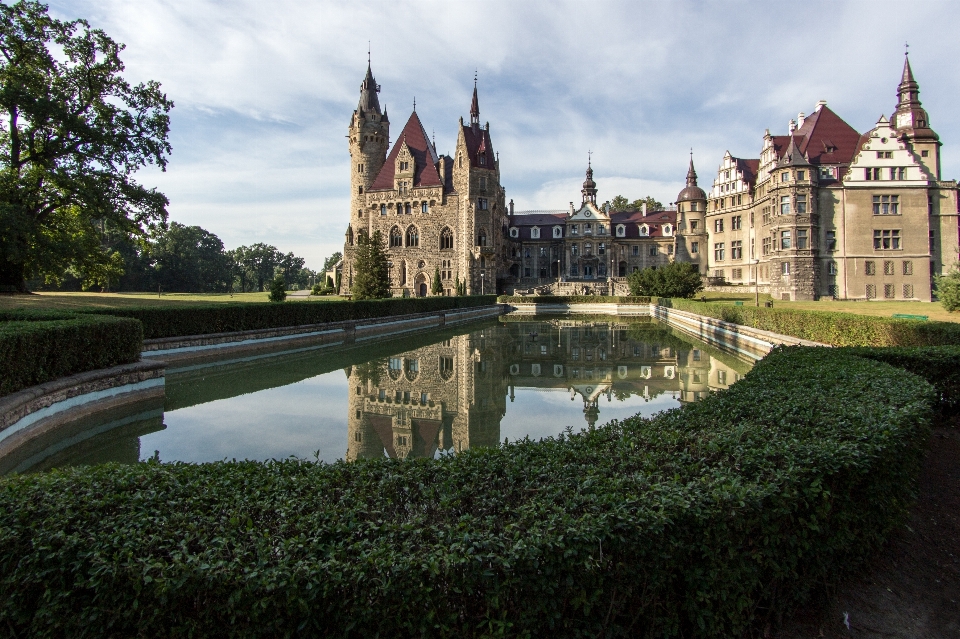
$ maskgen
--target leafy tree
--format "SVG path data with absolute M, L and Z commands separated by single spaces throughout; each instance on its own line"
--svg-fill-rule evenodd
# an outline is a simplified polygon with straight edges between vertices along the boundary
M 339 250 L 325 260 L 322 270 L 324 272 L 331 270 L 342 258 L 342 254 Z
M 168 229 L 157 234 L 156 240 L 151 249 L 151 256 L 155 265 L 157 282 L 167 291 L 190 292 L 224 292 L 230 287 L 233 277 L 232 264 L 229 256 L 225 253 L 222 241 L 215 235 L 198 226 L 187 226 L 173 221 Z
M 0 289 L 26 291 L 25 279 L 39 275 L 57 277 L 70 268 L 89 273 L 94 280 L 111 279 L 116 273 L 117 259 L 99 242 L 105 223 L 127 236 L 140 235 L 166 221 L 168 199 L 161 193 L 137 183 L 132 176 L 141 167 L 152 164 L 164 169 L 171 149 L 167 139 L 172 102 L 161 92 L 159 83 L 150 81 L 132 86 L 123 76 L 124 66 L 119 57 L 123 47 L 83 20 L 63 21 L 50 17 L 46 6 L 31 0 L 22 0 L 13 4 L 0 4 L 0 234 Z
M 258 243 L 248 247 L 244 246 L 238 247 L 233 253 L 236 266 L 241 283 L 241 291 L 247 291 L 246 283 L 250 285 L 251 290 L 255 284 L 257 291 L 261 292 L 265 291 L 265 284 L 273 280 L 276 274 L 276 269 L 283 257 L 276 247 L 262 243 Z
M 285 282 L 301 284 L 300 277 L 301 273 L 304 269 L 305 259 L 296 256 L 291 252 L 284 255 L 278 249 L 277 253 L 277 257 L 276 275 L 283 277 Z
M 283 302 L 286 298 L 286 285 L 284 279 L 278 276 L 271 281 L 269 296 L 269 301 L 274 302 Z
M 703 289 L 702 278 L 696 265 L 685 262 L 673 262 L 660 267 L 651 267 L 631 273 L 628 279 L 631 295 L 667 297 L 690 298 Z
M 354 299 L 373 299 L 390 297 L 390 286 L 388 264 L 383 237 L 379 230 L 375 231 L 373 236 L 369 236 L 362 229 L 357 235 L 357 246 L 354 259 L 354 281 L 352 292 Z
M 439 269 L 438 267 L 435 267 L 435 272 L 433 278 L 432 284 L 431 291 L 433 295 L 441 295 L 443 292 L 443 287 Z
M 956 265 L 945 275 L 940 275 L 934 277 L 936 295 L 944 309 L 951 312 L 960 309 L 960 266 Z
M 625 197 L 621 195 L 616 195 L 610 202 L 612 209 L 616 211 L 622 211 L 627 209 L 629 205 L 629 200 Z
M 647 211 L 654 211 L 663 210 L 663 204 L 651 196 L 646 196 L 646 197 L 638 199 L 631 203 L 630 207 L 639 210 L 641 209 L 643 204 L 647 204 Z

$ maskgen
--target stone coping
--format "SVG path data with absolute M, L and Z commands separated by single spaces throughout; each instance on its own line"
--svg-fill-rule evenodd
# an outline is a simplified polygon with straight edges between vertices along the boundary
M 225 353 L 269 349 L 280 345 L 288 346 L 301 342 L 320 344 L 354 341 L 426 328 L 442 327 L 448 324 L 506 313 L 509 307 L 503 303 L 481 306 L 419 313 L 287 327 L 145 340 L 142 356 L 170 361 L 210 357 L 218 357 Z
M 26 427 L 25 420 L 33 421 L 56 413 L 123 393 L 147 389 L 163 385 L 165 363 L 153 361 L 141 361 L 133 363 L 71 375 L 33 386 L 0 398 L 0 440 L 10 436 L 13 430 L 21 430 Z

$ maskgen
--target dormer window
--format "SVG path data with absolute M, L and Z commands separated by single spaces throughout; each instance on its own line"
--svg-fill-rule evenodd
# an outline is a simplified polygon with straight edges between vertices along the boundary
M 509 231 L 509 234 L 511 238 L 518 238 L 519 236 L 519 229 L 515 227 L 511 227 Z
M 649 236 L 649 232 L 650 230 L 648 225 L 647 224 L 643 224 L 639 226 L 639 235 L 642 237 L 647 237 Z
M 409 170 L 410 165 L 409 161 L 401 161 L 399 164 L 399 169 L 401 172 Z
M 540 231 L 539 227 L 533 227 L 531 230 L 531 238 L 534 239 L 539 239 L 540 237 Z
M 562 236 L 562 227 L 560 226 L 554 226 L 553 229 L 553 237 L 556 238 L 561 238 Z
M 616 226 L 616 236 L 619 237 L 625 237 L 625 226 L 622 224 Z
M 486 157 L 485 153 L 480 153 L 479 155 L 478 162 L 479 160 L 479 165 L 484 166 L 486 165 Z
M 673 234 L 673 228 L 671 224 L 666 224 L 664 225 L 663 226 L 663 234 L 668 236 Z

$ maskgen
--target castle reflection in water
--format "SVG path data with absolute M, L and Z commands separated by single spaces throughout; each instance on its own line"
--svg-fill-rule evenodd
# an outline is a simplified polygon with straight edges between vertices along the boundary
M 571 399 L 582 401 L 585 427 L 593 428 L 602 417 L 598 400 L 605 395 L 609 401 L 639 396 L 650 399 L 668 392 L 681 403 L 694 401 L 737 382 L 748 365 L 680 338 L 657 323 L 586 322 L 577 320 L 510 321 L 379 360 L 348 367 L 349 404 L 347 460 L 381 457 L 433 457 L 438 451 L 455 452 L 474 446 L 495 446 L 500 440 L 500 425 L 517 387 L 569 392 Z

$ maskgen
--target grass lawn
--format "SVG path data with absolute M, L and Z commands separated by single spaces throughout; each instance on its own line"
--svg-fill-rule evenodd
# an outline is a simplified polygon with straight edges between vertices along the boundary
M 215 302 L 257 302 L 268 303 L 268 293 L 202 294 L 178 293 L 165 293 L 159 297 L 154 293 L 84 293 L 62 292 L 43 292 L 25 295 L 0 295 L 0 309 L 34 308 L 40 309 L 101 308 L 116 308 L 132 306 L 146 306 L 176 304 L 181 305 Z M 290 296 L 288 291 L 288 300 L 292 302 L 325 302 L 345 299 L 338 296 Z
M 774 300 L 774 308 L 787 308 L 803 310 L 842 312 L 864 315 L 890 317 L 894 314 L 926 315 L 933 321 L 960 322 L 960 312 L 947 312 L 939 302 L 881 301 L 834 301 L 830 300 L 814 301 L 788 301 Z M 746 292 L 740 293 L 703 292 L 709 302 L 732 303 L 742 301 L 746 304 L 755 303 L 755 294 Z M 761 304 L 770 299 L 770 295 L 761 293 L 759 297 Z

